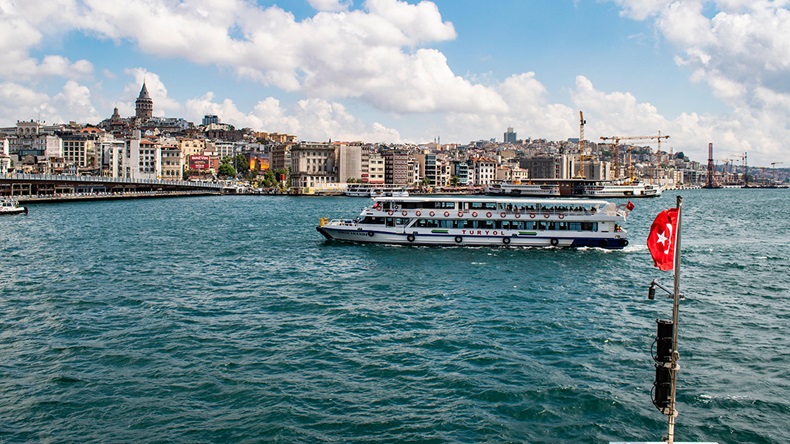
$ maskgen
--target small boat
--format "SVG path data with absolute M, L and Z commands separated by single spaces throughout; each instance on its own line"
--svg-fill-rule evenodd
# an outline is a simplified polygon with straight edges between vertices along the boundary
M 27 214 L 28 212 L 27 207 L 21 207 L 16 199 L 7 198 L 3 198 L 0 202 L 0 215 L 8 215 Z
M 531 199 L 459 196 L 455 197 L 378 197 L 354 219 L 320 219 L 316 230 L 329 240 L 406 245 L 463 246 L 583 247 L 598 247 L 608 249 L 621 249 L 628 245 L 628 233 L 622 226 L 634 205 L 630 203 L 620 206 L 601 200 L 573 199 Z

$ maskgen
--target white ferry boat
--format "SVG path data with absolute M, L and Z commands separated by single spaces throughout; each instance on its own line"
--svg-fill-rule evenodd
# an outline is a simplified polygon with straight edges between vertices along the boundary
M 585 186 L 583 190 L 583 196 L 595 198 L 630 198 L 653 197 L 657 197 L 661 195 L 663 190 L 661 186 L 657 185 L 645 184 L 641 182 L 626 184 L 620 184 L 598 183 Z
M 8 198 L 4 198 L 0 200 L 0 215 L 8 215 L 27 214 L 28 212 L 27 207 L 20 207 L 17 200 Z
M 409 195 L 409 194 L 405 187 L 401 185 L 368 184 L 367 184 L 349 184 L 344 194 L 351 197 L 382 197 L 386 196 L 405 197 Z
M 357 219 L 320 219 L 317 230 L 328 239 L 355 242 L 413 245 L 509 246 L 552 247 L 597 247 L 609 249 L 620 249 L 628 245 L 628 232 L 620 226 L 626 219 L 632 206 L 619 206 L 602 200 L 572 199 L 532 199 L 460 197 L 385 197 L 373 199 L 373 204 L 363 209 Z
M 545 197 L 560 197 L 560 188 L 558 184 L 538 184 L 530 183 L 528 184 L 516 182 L 503 181 L 499 183 L 494 183 L 486 187 L 485 191 L 487 195 L 504 196 L 522 196 Z

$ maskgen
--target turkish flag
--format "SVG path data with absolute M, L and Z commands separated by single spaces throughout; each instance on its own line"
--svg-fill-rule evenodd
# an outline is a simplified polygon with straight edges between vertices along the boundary
M 665 210 L 658 214 L 651 226 L 650 232 L 647 239 L 647 246 L 654 261 L 655 266 L 661 270 L 674 270 L 674 258 L 678 213 L 678 208 Z

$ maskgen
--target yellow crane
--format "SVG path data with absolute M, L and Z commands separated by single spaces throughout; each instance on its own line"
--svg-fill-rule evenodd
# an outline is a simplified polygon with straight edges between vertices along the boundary
M 619 159 L 620 155 L 619 150 L 620 142 L 627 140 L 656 140 L 658 143 L 658 150 L 660 150 L 661 139 L 669 139 L 670 135 L 661 135 L 661 131 L 658 131 L 658 135 L 644 136 L 602 136 L 600 140 L 607 141 L 613 141 L 609 143 L 613 146 L 613 154 L 612 154 L 615 179 L 619 179 Z M 631 162 L 631 153 L 633 149 L 633 146 L 629 146 L 628 151 L 628 158 L 629 180 L 633 181 L 633 174 Z

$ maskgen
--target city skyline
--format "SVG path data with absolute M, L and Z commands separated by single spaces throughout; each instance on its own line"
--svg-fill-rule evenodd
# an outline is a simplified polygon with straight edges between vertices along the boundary
M 176 3 L 164 0 L 140 2 L 62 0 L 57 2 L 23 2 L 0 7 L 0 43 L 8 56 L 0 75 L 0 95 L 5 105 L 0 113 L 0 127 L 21 120 L 97 123 L 109 117 L 116 106 L 123 116 L 134 116 L 134 101 L 144 81 L 154 102 L 153 116 L 182 117 L 198 123 L 205 114 L 217 114 L 223 122 L 258 130 L 294 134 L 303 140 L 362 140 L 367 142 L 424 143 L 440 137 L 446 144 L 501 137 L 509 126 L 521 137 L 562 140 L 579 136 L 578 111 L 585 111 L 585 139 L 598 142 L 601 136 L 670 134 L 662 149 L 680 151 L 700 162 L 707 158 L 707 143 L 714 143 L 716 159 L 733 158 L 748 151 L 749 165 L 790 164 L 790 158 L 783 145 L 790 133 L 786 123 L 790 117 L 790 41 L 780 33 L 790 25 L 787 2 L 753 1 L 643 1 L 633 0 L 544 2 L 535 1 L 482 3 L 464 0 L 437 0 L 432 2 L 311 0 L 286 2 L 204 1 Z

